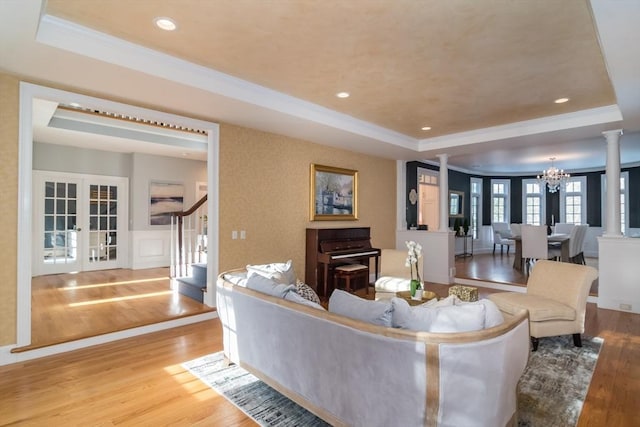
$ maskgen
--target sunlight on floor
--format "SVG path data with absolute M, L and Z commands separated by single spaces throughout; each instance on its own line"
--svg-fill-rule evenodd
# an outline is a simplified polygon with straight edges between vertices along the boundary
M 113 282 L 96 284 L 85 285 L 77 286 L 70 286 L 59 288 L 58 289 L 62 291 L 67 290 L 71 290 L 86 289 L 103 287 L 116 286 L 131 284 L 136 284 L 164 280 L 169 280 L 169 277 L 159 277 L 155 278 L 145 279 L 140 279 L 128 281 Z
M 97 300 L 94 300 L 76 303 L 72 303 L 67 306 L 71 307 L 75 307 L 91 305 L 130 300 L 146 298 L 158 296 L 168 295 L 173 293 L 173 291 L 169 290 L 165 291 L 151 293 L 128 296 Z
M 176 382 L 180 384 L 185 391 L 186 391 L 199 401 L 206 401 L 215 398 L 223 397 L 219 393 L 192 374 L 180 364 L 171 365 L 164 368 L 165 372 L 171 375 Z

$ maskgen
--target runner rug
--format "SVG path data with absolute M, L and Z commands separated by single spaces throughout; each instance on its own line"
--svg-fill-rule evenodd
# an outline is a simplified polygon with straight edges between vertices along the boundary
M 583 348 L 574 348 L 571 336 L 540 339 L 538 351 L 532 352 L 528 366 L 518 386 L 518 406 L 519 426 L 525 427 L 576 426 L 597 361 L 602 342 L 600 338 L 583 337 Z M 329 426 L 325 422 L 270 387 L 243 369 L 235 365 L 224 367 L 222 352 L 218 352 L 184 363 L 183 366 L 195 376 L 221 394 L 259 424 L 263 426 Z

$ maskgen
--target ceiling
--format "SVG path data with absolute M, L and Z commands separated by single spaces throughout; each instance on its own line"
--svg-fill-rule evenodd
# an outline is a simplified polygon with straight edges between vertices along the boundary
M 48 0 L 44 8 L 39 0 L 4 0 L 0 4 L 0 69 L 117 99 L 136 99 L 142 105 L 166 105 L 169 111 L 200 118 L 213 119 L 395 159 L 436 161 L 436 154 L 448 153 L 450 166 L 482 174 L 537 174 L 556 156 L 556 165 L 570 171 L 604 168 L 606 151 L 603 130 L 624 129 L 621 145 L 621 164 L 640 165 L 640 33 L 635 22 L 640 15 L 640 2 L 596 0 L 489 0 L 477 3 L 466 0 L 368 0 L 332 1 L 138 0 Z M 177 31 L 165 32 L 154 26 L 154 17 L 169 16 L 177 23 Z M 334 95 L 345 90 L 352 96 L 342 99 Z M 568 97 L 567 103 L 555 104 L 555 98 Z M 57 142 L 54 135 L 44 142 Z

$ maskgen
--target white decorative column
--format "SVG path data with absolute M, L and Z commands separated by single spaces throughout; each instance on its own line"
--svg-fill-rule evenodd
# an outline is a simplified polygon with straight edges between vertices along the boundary
M 617 130 L 607 131 L 603 132 L 607 142 L 606 175 L 606 221 L 603 236 L 608 237 L 622 237 L 621 228 L 620 181 L 620 151 L 619 140 L 623 130 L 619 129 Z
M 448 154 L 440 154 L 436 156 L 440 159 L 439 182 L 439 202 L 440 206 L 439 213 L 439 231 L 449 231 L 449 197 L 448 174 Z

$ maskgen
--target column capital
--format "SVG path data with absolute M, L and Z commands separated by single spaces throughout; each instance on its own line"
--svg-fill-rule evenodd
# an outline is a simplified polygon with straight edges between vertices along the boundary
M 448 159 L 448 154 L 444 153 L 440 154 L 437 154 L 437 156 L 440 160 L 442 162 L 446 162 Z
M 608 139 L 613 136 L 622 136 L 623 134 L 623 129 L 615 129 L 617 130 L 613 130 L 603 131 L 602 133 L 608 141 Z

